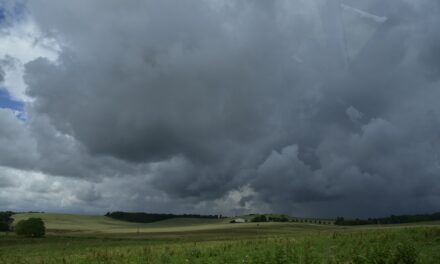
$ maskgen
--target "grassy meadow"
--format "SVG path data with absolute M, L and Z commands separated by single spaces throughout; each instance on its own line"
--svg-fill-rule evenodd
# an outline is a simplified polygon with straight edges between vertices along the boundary
M 342 227 L 331 225 L 292 222 L 282 223 L 254 223 L 230 224 L 228 219 L 173 219 L 147 224 L 138 224 L 114 220 L 103 216 L 93 216 L 50 214 L 14 214 L 15 221 L 32 217 L 41 217 L 46 223 L 47 233 L 45 238 L 29 238 L 17 237 L 12 234 L 0 234 L 0 263 L 257 263 L 419 263 L 440 263 L 440 223 L 435 222 L 405 225 Z

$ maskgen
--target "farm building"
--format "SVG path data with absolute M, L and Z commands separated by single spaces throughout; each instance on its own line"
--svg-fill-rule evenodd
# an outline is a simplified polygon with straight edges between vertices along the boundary
M 236 218 L 232 220 L 231 219 L 230 223 L 244 223 L 247 221 L 245 219 L 241 218 Z

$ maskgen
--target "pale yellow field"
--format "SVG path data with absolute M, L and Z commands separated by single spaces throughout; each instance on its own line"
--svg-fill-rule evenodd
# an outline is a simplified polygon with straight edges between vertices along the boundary
M 23 219 L 27 219 L 31 217 L 35 217 L 42 218 L 48 231 L 57 232 L 65 231 L 66 232 L 85 232 L 118 233 L 135 233 L 140 232 L 144 233 L 167 232 L 181 232 L 203 230 L 233 228 L 249 226 L 255 225 L 255 223 L 237 224 L 230 224 L 228 219 L 209 219 L 187 218 L 178 218 L 165 220 L 152 223 L 134 223 L 116 220 L 103 216 L 81 215 L 58 214 L 48 213 L 25 213 L 14 215 L 15 223 Z M 267 225 L 272 223 L 264 223 Z

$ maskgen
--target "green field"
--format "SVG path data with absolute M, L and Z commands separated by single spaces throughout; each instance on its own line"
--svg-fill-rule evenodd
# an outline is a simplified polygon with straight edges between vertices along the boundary
M 114 220 L 103 216 L 68 215 L 63 214 L 14 214 L 15 221 L 32 217 L 41 217 L 46 223 L 47 233 L 45 238 L 24 238 L 9 234 L 0 234 L 0 263 L 440 263 L 440 224 L 435 222 L 419 224 L 383 226 L 342 227 L 327 225 L 288 222 L 284 223 L 258 223 L 230 224 L 228 219 L 173 219 L 147 224 L 138 224 Z

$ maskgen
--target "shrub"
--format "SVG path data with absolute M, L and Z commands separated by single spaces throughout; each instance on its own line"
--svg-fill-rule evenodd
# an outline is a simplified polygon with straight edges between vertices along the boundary
M 264 215 L 260 215 L 255 217 L 250 221 L 253 222 L 267 222 L 268 220 L 266 216 Z
M 267 218 L 267 221 L 276 222 L 288 222 L 289 220 L 287 216 L 283 215 L 281 216 L 271 216 Z
M 371 264 L 385 264 L 390 263 L 390 259 L 391 251 L 388 245 L 386 244 L 376 244 L 368 250 L 367 254 L 367 258 Z
M 412 244 L 408 243 L 399 243 L 401 244 L 397 245 L 395 253 L 393 257 L 393 263 L 398 264 L 413 264 L 417 263 L 418 257 L 418 253 L 416 249 Z
M 13 219 L 11 216 L 14 214 L 11 212 L 0 212 L 0 231 L 2 231 L 7 232 L 11 230 L 11 225 L 13 221 Z
M 16 224 L 15 229 L 16 234 L 20 236 L 33 237 L 44 237 L 45 233 L 45 226 L 43 220 L 40 218 L 28 218 L 30 219 L 20 221 Z

